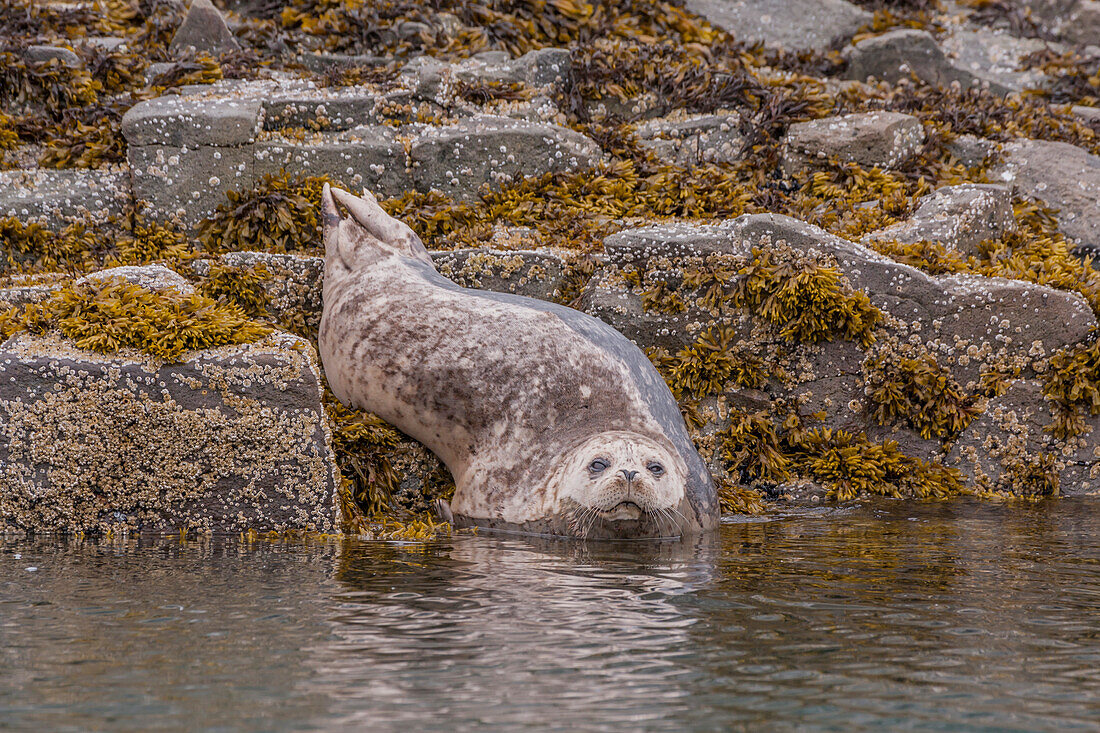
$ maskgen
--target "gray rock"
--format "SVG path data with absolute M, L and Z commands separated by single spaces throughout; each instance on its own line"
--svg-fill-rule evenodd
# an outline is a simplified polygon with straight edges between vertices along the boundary
M 294 175 L 311 176 L 329 175 L 349 186 L 368 189 L 384 197 L 398 196 L 412 187 L 411 179 L 406 172 L 405 150 L 402 144 L 396 140 L 392 129 L 384 126 L 362 127 L 345 133 L 319 135 L 305 141 L 266 139 L 254 146 L 255 156 L 254 175 L 258 178 L 265 174 L 276 174 L 282 169 Z
M 515 63 L 525 71 L 525 79 L 528 84 L 535 87 L 542 87 L 559 84 L 569 77 L 572 68 L 570 50 L 562 48 L 545 48 L 531 51 L 518 58 Z
M 437 189 L 452 197 L 465 198 L 474 196 L 484 184 L 494 189 L 523 176 L 537 176 L 549 172 L 572 171 L 593 166 L 601 156 L 598 146 L 585 136 L 561 126 L 521 121 L 502 117 L 478 116 L 449 127 L 432 129 L 413 142 L 411 153 L 417 185 L 423 190 Z
M 1035 39 L 1021 38 L 983 28 L 972 29 L 956 29 L 940 42 L 948 61 L 957 69 L 961 69 L 976 79 L 989 84 L 990 91 L 999 94 L 1039 87 L 1047 77 L 1037 70 L 1019 71 L 1020 60 L 1031 53 L 1051 47 L 1050 43 Z M 1054 51 L 1062 50 L 1055 45 Z
M 462 249 L 453 251 L 433 252 L 432 257 L 436 267 L 443 276 L 465 287 L 516 294 L 551 301 L 560 295 L 564 284 L 565 262 L 560 256 L 547 252 L 525 251 L 506 251 L 487 249 Z
M 260 126 L 261 104 L 258 100 L 206 98 L 199 99 L 185 96 L 162 96 L 134 105 L 123 117 L 121 129 L 129 145 L 209 146 L 230 146 L 246 144 L 254 140 Z
M 299 59 L 303 66 L 312 72 L 322 72 L 334 67 L 358 66 L 369 67 L 386 65 L 392 60 L 386 57 L 366 54 L 350 54 L 315 52 L 308 52 L 301 55 Z
M 643 146 L 653 150 L 660 160 L 674 165 L 689 166 L 705 163 L 738 162 L 742 157 L 741 153 L 744 140 L 738 129 L 739 119 L 736 115 L 711 114 L 707 115 L 693 115 L 674 119 L 662 118 L 650 120 L 638 126 L 636 135 Z
M 971 75 L 953 66 L 933 36 L 926 31 L 910 29 L 892 31 L 865 39 L 843 50 L 849 65 L 844 73 L 845 78 L 863 81 L 871 77 L 894 83 L 913 74 L 923 81 L 936 86 L 944 86 L 956 80 L 967 87 L 974 81 Z
M 1066 21 L 1059 26 L 1060 34 L 1063 39 L 1071 43 L 1084 44 L 1095 44 L 1100 43 L 1100 3 L 1096 0 L 1078 0 Z
M 277 130 L 288 127 L 296 127 L 336 131 L 352 129 L 357 126 L 377 123 L 381 120 L 377 113 L 380 103 L 394 95 L 381 95 L 367 87 L 353 86 L 334 89 L 293 89 L 277 92 L 263 100 L 264 114 L 263 127 L 267 130 Z
M 188 352 L 180 363 L 162 365 L 137 353 L 108 356 L 80 350 L 58 337 L 23 335 L 7 340 L 0 354 L 0 528 L 41 532 L 105 530 L 300 530 L 331 531 L 337 524 L 334 496 L 338 478 L 321 396 L 319 365 L 312 347 L 306 340 L 278 333 L 254 344 Z
M 127 39 L 122 37 L 110 36 L 89 36 L 84 38 L 80 42 L 84 46 L 109 52 L 124 50 L 127 45 Z
M 925 139 L 923 127 L 915 117 L 894 112 L 867 112 L 820 119 L 791 125 L 785 140 L 791 160 L 788 165 L 796 168 L 802 161 L 835 157 L 844 162 L 854 162 L 867 167 L 892 168 L 904 162 L 919 152 Z
M 324 257 L 258 252 L 231 252 L 220 257 L 221 262 L 232 267 L 249 268 L 262 264 L 271 276 L 261 284 L 268 298 L 267 311 L 282 325 L 295 333 L 315 338 L 322 312 L 322 290 L 324 266 Z
M 225 192 L 248 190 L 254 185 L 253 168 L 254 161 L 252 146 L 225 147 L 203 146 L 195 148 L 148 145 L 128 147 L 128 156 L 132 177 L 134 199 L 151 204 L 150 215 L 163 220 L 178 215 L 186 225 L 193 226 L 206 217 L 225 201 Z
M 222 15 L 209 0 L 193 0 L 184 21 L 174 35 L 169 47 L 169 53 L 179 55 L 191 49 L 216 55 L 241 49 L 240 45 L 229 30 Z
M 92 282 L 102 282 L 117 279 L 121 279 L 145 289 L 161 292 L 170 291 L 186 295 L 193 294 L 195 290 L 194 286 L 187 280 L 176 272 L 162 265 L 154 265 L 140 266 L 122 266 L 103 270 L 92 273 L 78 279 L 75 284 L 80 284 Z
M 1066 236 L 1085 248 L 1100 248 L 1100 158 L 1070 144 L 1026 139 L 1021 138 L 1004 144 L 1000 161 L 989 171 L 990 180 L 1010 185 L 1024 195 L 1038 199 L 1059 210 L 1058 218 L 1060 228 Z
M 603 243 L 610 262 L 620 268 L 628 266 L 642 266 L 654 258 L 664 257 L 674 261 L 692 257 L 705 257 L 711 254 L 743 254 L 747 252 L 739 231 L 731 231 L 730 226 L 708 225 L 695 225 L 674 223 L 656 225 L 625 230 L 605 238 Z
M 762 41 L 767 45 L 793 50 L 811 50 L 824 51 L 837 41 L 849 38 L 862 26 L 871 22 L 872 14 L 844 0 L 689 0 L 684 4 L 687 9 L 704 17 L 712 24 L 730 32 L 740 41 Z
M 72 219 L 86 218 L 99 222 L 121 215 L 131 199 L 130 178 L 125 170 L 98 169 L 38 169 L 0 171 L 0 217 L 15 217 L 23 221 L 39 221 L 54 228 L 60 227 Z
M 15 306 L 31 303 L 39 303 L 49 298 L 61 286 L 52 284 L 45 283 L 39 284 L 18 285 L 0 289 L 0 310 Z
M 914 243 L 922 241 L 935 241 L 966 254 L 978 254 L 978 244 L 985 240 L 997 238 L 1016 229 L 1011 192 L 1007 187 L 989 184 L 964 184 L 942 188 L 922 198 L 919 206 L 910 219 L 868 234 L 863 241 L 895 241 L 903 243 Z
M 960 469 L 970 485 L 990 489 L 1013 490 L 1021 467 L 1044 456 L 1054 459 L 1055 472 L 1060 480 L 1060 494 L 1071 495 L 1093 493 L 1100 485 L 1100 480 L 1095 476 L 1098 460 L 1091 450 L 1078 448 L 1066 454 L 1055 450 L 1052 436 L 1047 428 L 1052 422 L 1051 412 L 1042 394 L 1042 382 L 1029 379 L 1015 381 L 1005 394 L 990 400 L 984 412 L 965 429 L 952 447 L 947 463 Z M 1096 435 L 1091 435 L 1087 441 L 1088 445 L 1095 445 Z
M 1094 107 L 1079 105 L 1075 105 L 1071 108 L 1071 112 L 1085 124 L 1091 127 L 1095 130 L 1100 131 L 1100 107 Z
M 955 136 L 947 145 L 947 150 L 963 164 L 968 167 L 980 166 L 986 159 L 996 151 L 998 145 L 994 141 L 968 134 Z
M 652 311 L 648 312 L 643 308 L 641 296 L 629 290 L 612 269 L 597 274 L 587 286 L 581 299 L 580 310 L 607 323 L 643 349 L 652 346 L 663 347 L 673 353 L 695 340 L 688 330 L 689 324 L 700 321 L 700 314 L 693 311 L 676 314 L 670 314 Z
M 71 68 L 79 68 L 83 66 L 81 58 L 69 48 L 45 45 L 29 45 L 22 54 L 26 62 L 37 63 L 42 63 L 57 59 L 64 65 Z

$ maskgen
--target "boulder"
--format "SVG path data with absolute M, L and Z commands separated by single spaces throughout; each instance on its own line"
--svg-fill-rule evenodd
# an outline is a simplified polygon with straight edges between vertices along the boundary
M 262 103 L 258 100 L 249 99 L 178 96 L 161 96 L 136 104 L 127 111 L 122 120 L 121 129 L 128 144 L 132 146 L 158 145 L 179 147 L 216 146 L 237 146 L 253 142 L 260 126 Z
M 412 187 L 411 177 L 406 174 L 406 156 L 404 147 L 396 138 L 393 129 L 385 126 L 366 126 L 339 133 L 321 133 L 300 140 L 267 136 L 254 146 L 254 176 L 258 179 L 265 174 L 276 174 L 283 170 L 293 175 L 308 176 L 329 175 L 347 185 L 358 188 L 366 188 L 383 197 L 398 196 Z
M 895 241 L 903 243 L 914 243 L 922 241 L 934 241 L 965 254 L 978 254 L 978 244 L 987 239 L 996 239 L 1016 229 L 1010 189 L 990 184 L 962 184 L 942 188 L 922 198 L 917 209 L 909 219 L 866 235 L 864 241 Z
M 320 375 L 316 356 L 308 341 L 280 333 L 256 343 L 190 352 L 177 364 L 161 364 L 137 353 L 106 355 L 80 350 L 59 337 L 22 334 L 5 341 L 0 354 L 0 528 L 42 532 L 106 530 L 332 530 L 337 522 L 334 498 L 338 476 L 321 399 Z
M 452 126 L 432 129 L 413 141 L 411 152 L 414 179 L 421 190 L 435 189 L 455 198 L 472 198 L 485 184 L 494 189 L 525 176 L 538 176 L 548 172 L 573 171 L 593 166 L 600 157 L 599 147 L 587 137 L 562 126 L 530 122 L 485 115 L 464 120 Z
M 195 289 L 191 283 L 179 274 L 165 266 L 156 264 L 141 266 L 121 266 L 95 272 L 79 278 L 76 283 L 100 282 L 120 279 L 143 288 L 159 292 L 170 291 L 186 295 L 194 293 Z
M 229 147 L 201 146 L 192 148 L 157 145 L 130 146 L 128 150 L 134 198 L 150 204 L 148 212 L 151 217 L 162 219 L 177 217 L 187 226 L 193 226 L 204 219 L 226 200 L 226 191 L 246 191 L 254 186 L 253 169 L 254 157 L 251 145 Z
M 204 52 L 214 55 L 240 50 L 240 45 L 229 30 L 222 15 L 209 0 L 193 0 L 185 19 L 174 35 L 169 46 L 170 53 L 178 56 L 190 52 Z
M 911 29 L 901 29 L 866 38 L 845 49 L 843 53 L 848 63 L 844 74 L 845 78 L 863 81 L 871 77 L 892 83 L 908 78 L 912 75 L 934 86 L 944 86 L 956 80 L 967 87 L 973 82 L 973 77 L 968 73 L 953 66 L 934 37 L 926 31 Z
M 838 158 L 842 162 L 854 162 L 866 167 L 892 168 L 904 162 L 919 152 L 925 140 L 925 133 L 919 120 L 912 116 L 894 112 L 867 112 L 820 119 L 792 124 L 788 130 L 785 140 L 788 151 L 787 167 L 795 168 L 814 159 Z
M 23 57 L 27 62 L 36 63 L 44 63 L 56 59 L 66 66 L 72 68 L 79 68 L 83 66 L 82 60 L 73 50 L 64 47 L 44 45 L 30 45 L 23 51 Z
M 989 85 L 990 91 L 1002 95 L 1010 92 L 1039 87 L 1047 77 L 1038 70 L 1020 70 L 1020 60 L 1033 52 L 1050 48 L 1057 53 L 1062 50 L 1058 45 L 1036 39 L 1018 37 L 984 28 L 967 29 L 959 27 L 942 39 L 941 45 L 948 60 L 957 69 L 962 70 L 981 82 Z
M 551 301 L 561 295 L 566 268 L 564 260 L 558 255 L 547 252 L 523 251 L 506 251 L 487 249 L 462 249 L 453 251 L 433 252 L 432 257 L 438 271 L 445 277 L 464 287 L 521 295 Z
M 1001 159 L 989 172 L 989 179 L 1009 185 L 1022 194 L 1042 201 L 1058 210 L 1059 227 L 1066 236 L 1085 249 L 1100 249 L 1100 158 L 1070 144 L 1019 138 L 1003 145 Z
M 131 199 L 130 176 L 124 168 L 103 169 L 48 169 L 0 171 L 0 217 L 15 217 L 23 221 L 39 221 L 53 228 L 59 228 L 69 221 L 80 219 L 101 223 L 112 217 L 121 216 Z
M 712 25 L 731 32 L 737 40 L 750 42 L 761 41 L 768 45 L 793 51 L 802 50 L 826 51 L 837 42 L 851 37 L 860 27 L 872 23 L 872 14 L 844 0 L 687 0 L 685 8 L 706 18 Z
M 740 161 L 744 139 L 739 130 L 739 118 L 735 115 L 709 114 L 652 119 L 638 126 L 636 134 L 642 146 L 651 150 L 664 162 L 675 165 L 690 166 L 706 163 L 727 163 Z

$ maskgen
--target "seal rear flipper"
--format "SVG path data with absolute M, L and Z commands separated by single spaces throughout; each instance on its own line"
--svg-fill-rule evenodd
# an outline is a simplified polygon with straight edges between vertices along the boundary
M 399 255 L 416 259 L 425 263 L 434 268 L 431 258 L 423 243 L 412 229 L 402 222 L 391 217 L 385 212 L 371 193 L 365 190 L 361 198 L 339 188 L 331 188 L 326 184 L 324 190 L 330 194 L 323 197 L 326 227 L 326 242 L 329 221 L 328 204 L 338 202 L 348 210 L 352 220 L 366 231 L 382 248 Z

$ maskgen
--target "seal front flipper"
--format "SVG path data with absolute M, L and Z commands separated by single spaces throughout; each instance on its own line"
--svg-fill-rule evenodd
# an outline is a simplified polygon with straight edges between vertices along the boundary
M 383 252 L 416 259 L 435 268 L 423 243 L 412 229 L 402 222 L 390 217 L 381 207 L 373 195 L 364 190 L 363 199 L 339 188 L 331 188 L 326 184 L 323 190 L 323 199 L 325 226 L 326 254 L 328 249 L 331 216 L 329 212 L 330 205 L 336 217 L 332 231 L 336 237 L 337 250 L 342 259 L 350 266 L 362 258 L 353 249 L 365 245 L 372 245 Z M 344 206 L 352 218 L 340 220 L 335 206 L 336 202 Z M 351 231 L 345 232 L 345 227 L 355 226 L 359 231 L 360 237 L 353 236 Z

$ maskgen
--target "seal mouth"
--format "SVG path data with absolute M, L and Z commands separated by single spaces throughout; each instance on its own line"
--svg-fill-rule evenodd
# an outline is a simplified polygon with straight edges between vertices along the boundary
M 640 506 L 632 501 L 623 501 L 608 509 L 599 511 L 600 518 L 611 520 L 636 520 L 640 518 L 644 512 Z

